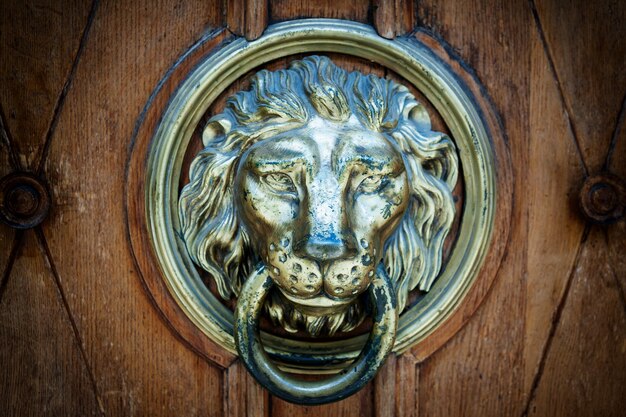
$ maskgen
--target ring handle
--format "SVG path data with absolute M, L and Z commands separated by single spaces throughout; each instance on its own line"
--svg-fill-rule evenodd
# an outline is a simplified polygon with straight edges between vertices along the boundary
M 238 299 L 235 314 L 235 341 L 239 355 L 248 370 L 258 382 L 273 394 L 289 402 L 310 405 L 324 404 L 346 398 L 359 390 L 373 378 L 393 347 L 397 330 L 398 314 L 395 291 L 384 267 L 381 263 L 368 288 L 374 315 L 371 333 L 359 357 L 349 366 L 332 377 L 319 381 L 305 381 L 296 379 L 281 371 L 269 358 L 263 348 L 258 328 L 259 318 L 265 299 L 274 283 L 263 266 L 256 270 L 245 282 Z

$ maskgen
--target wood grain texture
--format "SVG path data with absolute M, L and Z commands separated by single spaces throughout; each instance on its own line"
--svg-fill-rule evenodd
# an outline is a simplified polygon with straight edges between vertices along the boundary
M 249 40 L 254 40 L 260 36 L 267 26 L 269 19 L 268 0 L 228 0 L 226 3 L 226 26 L 233 34 L 244 37 Z
M 373 383 L 345 401 L 318 407 L 300 407 L 269 396 L 245 372 L 240 363 L 218 353 L 210 362 L 173 333 L 145 293 L 131 252 L 124 208 L 126 172 L 135 126 L 147 103 L 164 105 L 177 83 L 163 84 L 163 95 L 150 95 L 179 57 L 200 39 L 238 17 L 221 2 L 141 1 L 133 2 L 100 2 L 52 135 L 45 170 L 55 205 L 41 232 L 26 231 L 19 247 L 13 231 L 0 225 L 0 271 L 6 271 L 0 303 L 0 409 L 2 415 L 121 415 L 404 416 L 586 416 L 621 415 L 626 392 L 626 315 L 626 221 L 605 227 L 589 226 L 587 236 L 572 199 L 586 171 L 608 170 L 626 179 L 625 74 L 622 67 L 626 55 L 624 2 L 609 1 L 566 5 L 554 0 L 499 2 L 425 0 L 416 2 L 274 0 L 267 3 L 270 22 L 302 17 L 344 18 L 385 27 L 388 37 L 405 23 L 395 20 L 400 3 L 416 7 L 420 31 L 451 45 L 435 53 L 458 55 L 486 88 L 480 92 L 499 112 L 516 179 L 508 193 L 514 202 L 508 251 L 489 294 L 477 312 L 461 310 L 455 320 L 468 324 L 439 350 L 426 343 L 403 356 L 392 357 Z M 18 2 L 2 2 L 0 17 L 0 104 L 11 138 L 0 138 L 0 175 L 20 166 L 36 168 L 45 137 L 80 43 L 91 4 Z M 255 36 L 263 22 L 241 16 L 233 24 Z M 148 110 L 143 115 L 154 127 L 159 115 Z M 252 0 L 239 0 L 233 4 L 257 4 Z M 9 141 L 15 144 L 13 165 Z M 373 5 L 384 6 L 377 16 Z
M 621 300 L 624 311 L 626 311 L 626 256 L 624 256 L 626 245 L 626 219 L 622 219 L 618 223 L 611 225 L 606 228 L 608 251 L 607 256 L 606 267 L 610 268 L 617 285 L 621 291 Z M 609 151 L 605 165 L 607 170 L 618 176 L 624 181 L 626 181 L 626 99 L 622 107 L 613 137 L 612 145 Z
M 235 361 L 226 371 L 224 382 L 224 417 L 237 417 L 241 416 L 256 417 L 267 417 L 271 415 L 270 413 L 269 392 L 258 384 L 240 361 Z
M 92 369 L 105 412 L 111 415 L 221 415 L 222 373 L 184 346 L 166 326 L 146 296 L 134 265 L 126 233 L 124 207 L 124 189 L 127 154 L 136 120 L 155 86 L 175 60 L 211 26 L 221 25 L 219 10 L 211 3 L 150 2 L 101 3 L 56 131 L 53 137 L 45 172 L 53 187 L 53 195 L 56 205 L 44 229 L 60 280 L 67 293 L 68 304 L 76 320 L 76 326 L 85 343 L 85 351 Z
M 314 1 L 304 0 L 269 0 L 270 22 L 289 20 L 299 18 L 331 18 L 352 20 L 365 23 L 371 23 L 368 19 L 369 17 L 370 5 L 368 1 L 353 0 L 318 0 Z
M 574 265 L 585 223 L 577 211 L 578 191 L 584 180 L 584 166 L 576 147 L 576 142 L 570 127 L 555 77 L 539 35 L 531 32 L 533 39 L 531 56 L 530 127 L 529 166 L 526 178 L 533 186 L 528 188 L 528 242 L 524 352 L 525 364 L 524 392 L 530 392 L 532 382 L 537 372 L 557 309 L 564 295 L 564 291 Z
M 38 243 L 33 230 L 25 234 L 25 244 L 19 253 L 10 275 L 0 309 L 0 361 L 3 365 L 0 375 L 0 396 L 3 400 L 0 407 L 4 415 L 24 416 L 29 415 L 54 416 L 65 415 L 101 415 L 102 411 L 86 364 L 82 356 L 58 287 L 46 261 L 46 255 Z
M 626 312 L 621 299 L 622 293 L 615 279 L 615 271 L 610 262 L 607 231 L 595 226 L 584 245 L 563 312 L 554 337 L 554 342 L 548 352 L 544 371 L 528 411 L 528 416 L 564 416 L 568 415 L 602 417 L 618 415 L 623 406 L 623 401 L 626 396 L 626 356 L 623 351 L 626 344 Z M 617 239 L 622 248 L 626 241 L 623 223 L 620 227 L 622 235 Z
M 626 181 L 626 97 L 625 97 L 615 129 L 613 136 L 612 145 L 610 148 L 606 158 L 605 165 L 606 170 L 612 172 L 620 177 L 621 179 Z
M 177 89 L 179 84 L 198 63 L 203 57 L 220 44 L 233 38 L 227 30 L 219 30 L 208 33 L 195 43 L 185 56 L 169 69 L 166 76 L 159 81 L 158 87 L 152 94 L 148 104 L 137 123 L 138 128 L 133 137 L 132 149 L 127 168 L 126 201 L 126 212 L 129 238 L 132 245 L 132 253 L 142 282 L 151 300 L 169 326 L 181 340 L 195 352 L 221 367 L 226 368 L 235 360 L 235 356 L 218 345 L 200 330 L 184 312 L 171 294 L 159 268 L 159 262 L 152 248 L 144 198 L 136 198 L 146 194 L 145 183 L 145 176 L 148 152 L 151 145 L 152 136 L 173 92 Z
M 493 223 L 492 238 L 485 257 L 475 280 L 462 301 L 446 320 L 435 329 L 422 341 L 410 348 L 411 354 L 419 361 L 426 359 L 452 337 L 469 319 L 488 293 L 498 272 L 509 241 L 513 201 L 513 177 L 509 149 L 505 131 L 498 117 L 497 111 L 472 72 L 467 71 L 467 66 L 451 49 L 449 45 L 424 30 L 417 30 L 415 36 L 437 55 L 441 58 L 462 84 L 482 116 L 483 123 L 490 136 L 495 156 L 494 169 L 497 183 L 496 210 Z
M 372 417 L 376 416 L 373 404 L 373 400 L 374 394 L 371 382 L 352 396 L 338 402 L 316 406 L 302 406 L 289 403 L 273 396 L 271 398 L 271 416 L 276 417 L 315 416 L 316 417 L 351 417 L 355 416 L 364 417 Z
M 439 36 L 444 38 L 476 74 L 488 92 L 502 120 L 508 139 L 515 180 L 513 191 L 513 210 L 509 246 L 490 293 L 466 326 L 441 349 L 420 365 L 420 413 L 427 416 L 475 415 L 490 416 L 519 415 L 523 406 L 522 384 L 524 375 L 523 358 L 526 259 L 528 244 L 528 202 L 525 196 L 528 182 L 519 179 L 527 176 L 529 145 L 528 130 L 530 42 L 529 31 L 531 15 L 525 3 L 508 3 L 486 8 L 479 2 L 426 1 L 419 3 L 418 18 Z
M 564 98 L 566 110 L 572 120 L 573 128 L 590 175 L 598 173 L 602 168 L 619 112 L 626 93 L 626 72 L 623 68 L 626 57 L 626 32 L 623 23 L 626 12 L 626 3 L 622 1 L 607 0 L 588 2 L 582 0 L 566 3 L 556 0 L 536 0 L 536 8 L 539 22 L 544 32 L 548 50 L 553 60 Z
M 15 234 L 15 230 L 0 222 L 0 301 L 1 303 L 3 288 L 3 282 L 7 279 L 10 265 L 7 264 L 11 256 L 11 252 L 14 246 L 13 242 Z M 4 126 L 2 113 L 0 111 L 0 179 L 16 169 L 17 159 L 12 156 L 12 149 Z
M 0 53 L 0 105 L 6 117 L 6 124 L 14 139 L 14 145 L 22 169 L 36 170 L 49 127 L 53 120 L 58 100 L 69 74 L 80 43 L 81 35 L 86 25 L 91 2 L 81 1 L 67 1 L 63 3 L 45 0 L 35 0 L 24 2 L 1 1 L 0 6 Z
M 416 25 L 416 18 L 415 2 L 408 0 L 393 0 L 389 1 L 373 0 L 372 4 L 373 24 L 379 35 L 385 38 L 390 39 L 409 33 L 413 30 Z
M 401 417 L 416 417 L 420 416 L 419 409 L 419 372 L 418 361 L 410 353 L 398 356 L 391 355 L 383 367 L 378 373 L 373 381 L 374 389 L 374 404 L 375 416 Z M 393 402 L 389 400 L 393 398 Z

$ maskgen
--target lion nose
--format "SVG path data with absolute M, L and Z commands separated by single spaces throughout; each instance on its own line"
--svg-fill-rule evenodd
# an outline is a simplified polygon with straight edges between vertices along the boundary
M 300 230 L 296 232 L 296 236 L 301 233 L 300 238 L 296 240 L 294 248 L 296 255 L 307 257 L 321 263 L 327 263 L 336 259 L 347 258 L 356 255 L 356 240 L 350 231 L 344 199 L 345 193 L 335 177 L 322 169 L 318 178 L 315 179 L 305 200 L 302 221 Z
M 326 262 L 338 259 L 354 257 L 356 254 L 356 248 L 353 242 L 349 239 L 310 238 L 300 241 L 300 245 L 296 245 L 295 251 L 298 256 L 305 256 L 320 262 Z

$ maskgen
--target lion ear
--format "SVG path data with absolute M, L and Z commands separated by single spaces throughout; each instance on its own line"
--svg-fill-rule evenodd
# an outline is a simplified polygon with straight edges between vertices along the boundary
M 232 124 L 230 120 L 226 118 L 221 118 L 217 119 L 212 119 L 208 122 L 203 131 L 202 136 L 202 141 L 204 146 L 207 147 L 211 143 L 218 137 L 222 136 L 226 136 L 231 130 Z
M 422 132 L 426 132 L 431 130 L 431 124 L 430 117 L 427 110 L 424 105 L 418 102 L 412 107 L 410 109 L 408 113 L 408 118 L 417 124 L 418 130 Z

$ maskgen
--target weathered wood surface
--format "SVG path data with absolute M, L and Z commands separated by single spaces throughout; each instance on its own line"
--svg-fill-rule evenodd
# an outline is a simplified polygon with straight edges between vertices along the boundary
M 626 290 L 626 220 L 606 227 L 588 225 L 577 211 L 577 193 L 586 175 L 608 170 L 626 179 L 626 129 L 624 125 L 626 36 L 624 3 L 611 1 L 563 5 L 560 1 L 480 2 L 427 0 L 412 4 L 402 1 L 378 2 L 263 0 L 240 0 L 222 8 L 222 2 L 51 2 L 2 2 L 0 13 L 0 107 L 5 134 L 0 138 L 0 176 L 17 169 L 42 170 L 52 187 L 53 205 L 51 217 L 37 230 L 17 233 L 0 224 L 0 415 L 141 415 L 404 416 L 512 416 L 621 415 L 626 391 Z M 395 37 L 404 29 L 402 6 L 415 11 L 417 25 L 450 44 L 452 52 L 465 61 L 485 87 L 506 131 L 515 179 L 509 249 L 488 296 L 464 328 L 442 348 L 423 359 L 418 351 L 390 360 L 373 383 L 348 400 L 321 407 L 301 407 L 273 398 L 256 386 L 237 361 L 224 370 L 189 349 L 166 324 L 146 295 L 132 258 L 124 211 L 126 164 L 135 125 L 152 91 L 181 54 L 210 31 L 230 25 L 231 30 L 254 38 L 264 29 L 263 16 L 270 22 L 299 17 L 330 17 L 350 19 L 374 25 L 384 36 Z
M 12 146 L 22 169 L 37 170 L 42 157 L 45 142 L 49 137 L 52 125 L 56 123 L 66 92 L 66 84 L 71 80 L 74 61 L 78 58 L 81 40 L 85 31 L 90 10 L 90 2 L 70 1 L 64 2 L 40 0 L 20 2 L 3 1 L 0 19 L 0 32 L 2 36 L 0 57 L 0 104 L 3 110 L 3 121 L 12 141 Z
M 513 210 L 508 250 L 489 295 L 470 321 L 450 342 L 420 365 L 420 415 L 434 416 L 467 415 L 517 415 L 520 411 L 523 394 L 520 388 L 523 378 L 524 303 L 525 297 L 524 279 L 528 245 L 526 181 L 515 181 L 513 192 Z M 514 176 L 521 179 L 526 175 L 529 145 L 528 140 L 529 83 L 528 74 L 530 51 L 528 28 L 531 22 L 527 4 L 516 2 L 504 3 L 485 12 L 481 2 L 427 2 L 419 2 L 418 16 L 423 16 L 423 22 L 457 49 L 458 54 L 474 71 L 491 96 L 507 133 Z M 510 59 L 513 50 L 516 58 Z
M 547 51 L 543 46 L 539 31 L 535 24 L 532 36 L 531 71 L 530 75 L 533 88 L 530 92 L 530 142 L 528 167 L 526 177 L 530 184 L 537 184 L 528 188 L 528 252 L 526 285 L 525 340 L 524 345 L 525 367 L 524 388 L 528 391 L 537 372 L 558 306 L 563 297 L 567 282 L 571 274 L 584 226 L 584 220 L 576 210 L 579 189 L 583 183 L 585 174 L 583 162 L 579 156 L 569 120 L 567 116 Z
M 2 299 L 2 294 L 5 287 L 5 282 L 11 269 L 11 265 L 15 256 L 10 256 L 14 250 L 17 243 L 16 238 L 16 232 L 1 222 L 0 223 L 0 303 Z M 11 156 L 11 149 L 4 125 L 3 120 L 3 116 L 0 112 L 0 178 L 19 168 L 17 157 Z
M 225 13 L 226 21 L 226 26 L 233 34 L 244 37 L 249 40 L 257 39 L 262 33 L 267 26 L 269 18 L 268 4 L 267 0 L 233 0 L 225 3 L 226 7 Z
M 29 231 L 10 274 L 0 307 L 0 355 L 3 365 L 3 371 L 0 376 L 0 392 L 3 414 L 19 416 L 36 415 L 54 416 L 65 415 L 102 415 L 103 410 L 95 391 L 94 381 L 72 323 L 73 319 L 67 307 L 65 296 L 58 286 L 45 249 L 35 233 Z
M 376 29 L 379 35 L 388 39 L 393 39 L 397 36 L 401 36 L 412 32 L 416 25 L 416 4 L 410 0 L 396 0 L 386 1 L 374 0 L 372 3 L 373 25 Z
M 248 372 L 240 361 L 236 361 L 225 371 L 226 373 L 224 380 L 223 408 L 225 417 L 236 417 L 240 416 L 259 417 L 268 417 L 273 415 L 269 407 L 269 393 L 258 384 Z

